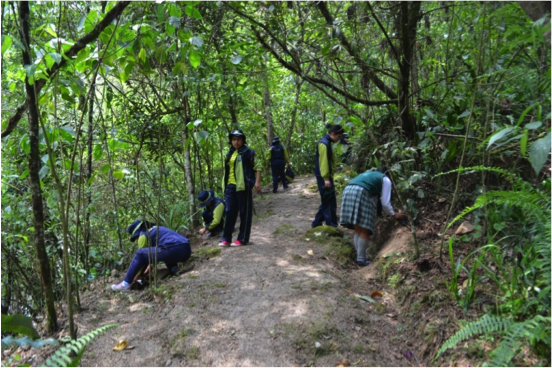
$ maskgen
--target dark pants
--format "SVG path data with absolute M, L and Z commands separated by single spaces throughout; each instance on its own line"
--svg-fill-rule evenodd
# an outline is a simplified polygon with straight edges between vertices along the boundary
M 285 162 L 283 161 L 277 161 L 272 163 L 271 162 L 271 166 L 273 185 L 273 192 L 277 192 L 279 182 L 282 181 L 284 189 L 288 188 L 288 184 L 286 179 L 285 168 Z
M 246 245 L 249 241 L 252 223 L 252 210 L 253 202 L 251 189 L 247 189 L 243 191 L 236 191 L 236 185 L 227 185 L 225 192 L 225 198 L 226 202 L 225 215 L 226 218 L 224 227 L 224 231 L 222 241 L 232 242 L 232 234 L 239 212 L 240 220 L 240 227 L 237 239 Z
M 150 251 L 151 253 L 151 261 L 154 262 L 155 258 L 155 253 L 157 250 L 157 262 L 164 262 L 169 270 L 178 265 L 178 262 L 184 262 L 190 258 L 191 254 L 191 247 L 187 242 L 176 246 L 172 246 L 168 248 L 162 247 L 163 246 L 148 248 L 140 248 L 135 254 L 124 280 L 128 283 L 132 283 L 134 278 L 140 270 L 149 264 Z
M 337 203 L 334 183 L 333 179 L 334 178 L 330 179 L 331 184 L 331 188 L 326 188 L 324 179 L 320 176 L 316 176 L 317 183 L 321 199 L 321 204 L 317 213 L 314 220 L 311 225 L 313 228 L 321 225 L 325 222 L 329 226 L 337 227 Z

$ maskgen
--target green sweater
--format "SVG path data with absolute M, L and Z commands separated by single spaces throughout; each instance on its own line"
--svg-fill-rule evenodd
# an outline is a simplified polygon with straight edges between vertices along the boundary
M 369 191 L 372 196 L 380 196 L 382 192 L 382 182 L 385 174 L 381 173 L 377 171 L 367 171 L 352 179 L 347 185 L 357 185 L 362 187 Z

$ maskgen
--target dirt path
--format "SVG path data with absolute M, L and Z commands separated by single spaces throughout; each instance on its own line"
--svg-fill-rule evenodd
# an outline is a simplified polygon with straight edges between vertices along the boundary
M 315 181 L 312 177 L 299 177 L 289 191 L 273 194 L 264 194 L 255 200 L 257 215 L 254 221 L 250 245 L 238 248 L 224 248 L 219 256 L 197 264 L 189 273 L 164 281 L 157 297 L 151 298 L 146 290 L 118 294 L 108 289 L 110 280 L 98 284 L 82 297 L 84 310 L 75 318 L 80 336 L 108 323 L 118 323 L 119 327 L 109 331 L 89 345 L 80 365 L 86 366 L 290 366 L 301 365 L 334 366 L 347 359 L 354 366 L 404 366 L 418 363 L 403 358 L 408 343 L 400 333 L 401 329 L 391 295 L 386 294 L 380 303 L 369 303 L 354 297 L 354 293 L 367 295 L 377 287 L 365 278 L 367 269 L 341 269 L 323 255 L 323 245 L 304 240 L 318 206 L 318 195 L 305 189 Z M 134 349 L 116 352 L 111 349 L 119 339 L 126 339 Z

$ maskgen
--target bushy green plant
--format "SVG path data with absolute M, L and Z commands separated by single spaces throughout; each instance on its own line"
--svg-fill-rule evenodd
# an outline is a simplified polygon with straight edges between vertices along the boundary
M 468 172 L 484 170 L 496 172 L 509 180 L 514 189 L 506 191 L 490 191 L 478 197 L 473 206 L 468 207 L 448 225 L 447 229 L 472 211 L 499 206 L 506 209 L 500 219 L 500 211 L 495 212 L 495 222 L 508 222 L 512 225 L 506 227 L 499 227 L 504 236 L 495 241 L 496 232 L 488 233 L 488 244 L 472 253 L 467 258 L 477 253 L 490 255 L 492 262 L 496 265 L 496 269 L 490 269 L 485 257 L 480 256 L 473 260 L 471 270 L 464 269 L 473 278 L 478 267 L 497 285 L 499 291 L 497 308 L 493 311 L 501 316 L 487 316 L 466 326 L 444 344 L 438 353 L 438 356 L 461 341 L 477 334 L 499 332 L 502 338 L 497 347 L 491 354 L 491 365 L 509 364 L 519 350 L 511 347 L 527 344 L 534 348 L 540 345 L 545 347 L 545 351 L 539 353 L 545 356 L 550 356 L 550 312 L 551 272 L 551 220 L 549 191 L 536 189 L 509 172 L 496 168 L 472 167 L 459 169 L 454 172 Z M 458 291 L 458 286 L 454 287 L 458 273 L 467 259 L 455 266 L 452 254 L 452 239 L 449 244 L 453 274 L 449 289 Z M 509 257 L 507 250 L 514 253 L 516 257 Z M 549 188 L 549 178 L 544 188 Z M 467 308 L 466 301 L 463 306 Z

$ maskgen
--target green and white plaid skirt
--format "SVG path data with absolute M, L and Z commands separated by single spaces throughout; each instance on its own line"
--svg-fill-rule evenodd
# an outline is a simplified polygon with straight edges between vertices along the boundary
M 369 192 L 361 186 L 355 185 L 349 185 L 345 187 L 342 197 L 340 220 L 340 225 L 353 230 L 355 225 L 368 229 L 373 233 L 375 229 L 375 221 L 377 213 L 377 196 L 371 196 Z

